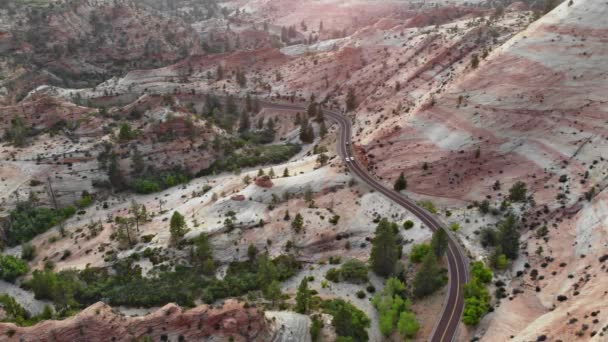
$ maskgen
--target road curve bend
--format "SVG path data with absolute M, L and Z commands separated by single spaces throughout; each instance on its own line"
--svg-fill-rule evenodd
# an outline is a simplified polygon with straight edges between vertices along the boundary
M 448 249 L 446 253 L 449 277 L 448 286 L 448 293 L 445 299 L 441 314 L 428 340 L 432 342 L 450 342 L 456 339 L 458 329 L 464 306 L 463 288 L 468 280 L 468 261 L 460 246 L 451 233 L 442 223 L 426 210 L 417 205 L 414 201 L 391 189 L 384 186 L 368 173 L 354 158 L 349 161 L 345 158 L 353 158 L 351 147 L 352 126 L 350 119 L 335 111 L 322 109 L 325 116 L 339 125 L 338 152 L 351 172 L 373 189 L 381 193 L 416 216 L 433 231 L 444 229 L 449 237 Z M 306 108 L 302 105 L 264 102 L 261 104 L 267 108 L 305 112 Z

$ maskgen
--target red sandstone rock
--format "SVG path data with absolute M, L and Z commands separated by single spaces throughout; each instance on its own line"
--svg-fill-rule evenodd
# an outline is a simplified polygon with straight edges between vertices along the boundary
M 144 317 L 127 317 L 115 311 L 109 306 L 101 302 L 96 303 L 75 316 L 61 321 L 45 321 L 31 327 L 18 327 L 11 323 L 0 323 L 0 341 L 132 341 L 138 338 L 149 336 L 152 340 L 157 341 L 165 337 L 171 340 L 199 341 L 222 338 L 228 339 L 232 337 L 235 341 L 268 341 L 271 337 L 262 311 L 255 308 L 244 308 L 242 304 L 234 300 L 227 300 L 221 308 L 214 308 L 203 304 L 186 312 L 172 303 Z
M 255 182 L 256 185 L 260 187 L 266 188 L 270 188 L 274 185 L 273 184 L 269 176 L 261 176 L 263 177 L 258 177 Z

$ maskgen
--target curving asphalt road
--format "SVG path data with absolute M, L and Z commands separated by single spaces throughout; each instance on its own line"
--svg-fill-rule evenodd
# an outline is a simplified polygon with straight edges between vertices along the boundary
M 420 207 L 412 200 L 393 190 L 386 187 L 373 178 L 354 158 L 350 162 L 345 159 L 353 157 L 351 146 L 352 127 L 350 119 L 335 111 L 323 109 L 324 115 L 339 125 L 340 131 L 338 142 L 338 153 L 344 160 L 350 171 L 372 188 L 381 193 L 416 216 L 433 231 L 444 229 L 449 237 L 448 249 L 446 253 L 448 264 L 449 280 L 448 285 L 448 295 L 445 299 L 441 315 L 438 320 L 428 341 L 435 342 L 448 342 L 455 341 L 464 306 L 463 287 L 468 280 L 468 260 L 459 245 L 445 226 L 426 210 Z M 300 105 L 263 102 L 264 107 L 286 110 L 305 112 L 306 108 Z

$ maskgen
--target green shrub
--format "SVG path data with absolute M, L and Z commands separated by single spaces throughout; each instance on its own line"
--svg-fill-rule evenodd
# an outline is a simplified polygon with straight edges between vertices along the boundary
M 368 282 L 368 267 L 362 262 L 356 259 L 350 259 L 341 265 L 340 271 L 340 275 L 343 280 L 347 282 L 357 284 L 364 283 Z
M 408 230 L 414 227 L 414 222 L 410 220 L 408 220 L 403 223 L 404 230 Z
M 382 292 L 376 294 L 372 299 L 372 303 L 378 312 L 379 316 L 379 327 L 384 336 L 389 336 L 397 329 L 404 339 L 412 338 L 420 328 L 415 316 L 410 310 L 411 302 L 405 295 L 405 286 L 401 281 L 396 278 L 389 278 L 386 282 L 385 286 Z
M 437 210 L 434 204 L 430 201 L 421 201 L 417 204 L 421 207 L 433 214 L 437 214 Z
M 426 255 L 432 251 L 432 247 L 428 244 L 424 243 L 420 244 L 417 244 L 413 245 L 412 249 L 409 255 L 409 258 L 411 262 L 419 263 L 423 260 Z
M 36 254 L 36 250 L 35 246 L 30 243 L 25 243 L 23 244 L 22 245 L 21 257 L 23 260 L 27 260 L 29 261 L 33 260 Z
M 331 268 L 326 272 L 325 276 L 329 281 L 336 282 L 336 283 L 340 281 L 340 270 L 336 268 Z
M 321 305 L 324 312 L 333 316 L 332 324 L 334 327 L 339 340 L 348 341 L 347 337 L 352 341 L 366 341 L 369 339 L 366 328 L 370 326 L 370 319 L 360 310 L 350 303 L 345 301 L 342 299 L 335 299 L 328 301 L 324 301 Z
M 0 255 L 0 278 L 7 281 L 12 282 L 18 277 L 23 275 L 28 272 L 28 267 L 26 263 L 22 260 L 12 256 L 8 255 Z
M 313 342 L 319 342 L 321 338 L 321 331 L 324 325 L 323 322 L 318 315 L 313 315 L 311 318 L 311 323 L 310 332 L 311 338 Z
M 218 159 L 210 166 L 198 173 L 199 177 L 227 171 L 233 172 L 242 169 L 267 164 L 278 164 L 286 161 L 301 151 L 301 146 L 292 144 L 286 144 L 282 145 L 273 145 L 255 146 L 247 148 L 241 152 L 233 152 L 229 153 L 223 158 Z
M 175 170 L 160 172 L 157 174 L 151 171 L 144 175 L 133 180 L 130 185 L 130 188 L 137 193 L 144 194 L 148 194 L 158 192 L 175 186 L 181 184 L 187 183 L 192 178 L 189 174 L 179 169 L 173 169 Z

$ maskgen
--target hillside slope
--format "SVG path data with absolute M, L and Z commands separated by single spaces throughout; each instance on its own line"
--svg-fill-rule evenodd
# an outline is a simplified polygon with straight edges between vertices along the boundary
M 608 86 L 608 8 L 604 1 L 590 0 L 563 4 L 531 25 L 481 61 L 478 68 L 470 71 L 433 99 L 409 116 L 401 116 L 398 129 L 379 131 L 365 140 L 363 157 L 379 177 L 392 182 L 403 170 L 408 176 L 411 192 L 449 199 L 472 201 L 488 198 L 499 203 L 506 197 L 506 189 L 516 181 L 525 181 L 534 194 L 532 208 L 526 216 L 522 247 L 529 265 L 517 264 L 512 271 L 515 276 L 508 290 L 510 300 L 503 300 L 495 312 L 487 317 L 478 332 L 483 340 L 506 340 L 531 341 L 544 335 L 550 340 L 604 340 L 608 313 L 604 312 L 607 281 L 605 259 L 608 227 L 605 155 L 608 148 L 608 103 L 605 96 Z M 549 227 L 546 237 L 532 229 L 542 226 Z M 502 192 L 492 188 L 496 180 L 502 184 Z

